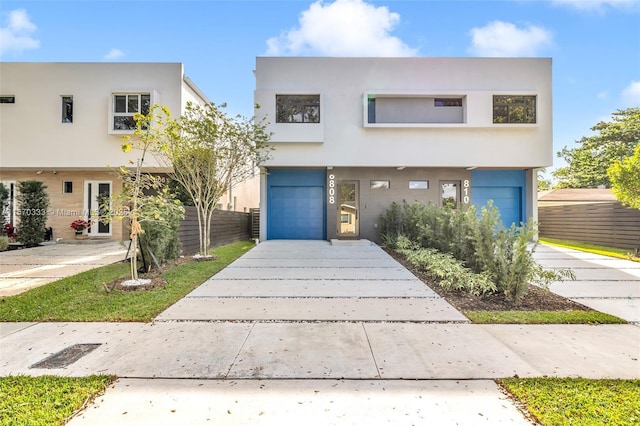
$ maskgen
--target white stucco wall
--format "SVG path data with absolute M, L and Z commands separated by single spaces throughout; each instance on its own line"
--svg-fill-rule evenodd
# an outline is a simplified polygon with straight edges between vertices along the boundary
M 266 166 L 313 166 L 451 167 L 528 168 L 552 165 L 552 97 L 551 58 L 324 58 L 258 57 L 256 65 L 255 101 L 262 106 L 255 113 L 260 117 L 266 115 L 273 133 L 272 143 L 276 148 Z M 402 124 L 366 124 L 366 101 L 368 94 L 411 96 L 462 96 L 465 100 L 464 123 Z M 321 122 L 317 124 L 275 124 L 275 94 L 321 94 Z M 492 124 L 493 94 L 537 95 L 537 124 Z
M 110 134 L 109 127 L 111 98 L 113 92 L 152 92 L 152 102 L 168 106 L 173 115 L 179 116 L 182 110 L 183 98 L 183 68 L 181 63 L 8 63 L 0 63 L 0 91 L 2 95 L 16 95 L 16 104 L 0 104 L 0 167 L 4 169 L 19 168 L 100 169 L 107 165 L 118 166 L 135 157 L 120 150 L 122 134 Z M 61 95 L 73 95 L 73 123 L 61 124 Z M 144 162 L 149 167 L 157 165 L 151 155 Z M 188 94 L 195 98 L 198 94 Z

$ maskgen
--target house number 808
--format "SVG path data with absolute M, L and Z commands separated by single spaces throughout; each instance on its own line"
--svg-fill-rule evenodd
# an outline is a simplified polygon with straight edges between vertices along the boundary
M 328 184 L 329 188 L 328 197 L 329 204 L 335 204 L 335 175 L 331 174 L 330 173 Z

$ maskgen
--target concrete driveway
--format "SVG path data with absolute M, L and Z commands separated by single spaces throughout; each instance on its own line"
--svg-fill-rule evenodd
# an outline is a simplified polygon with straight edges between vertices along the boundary
M 616 316 L 632 323 L 640 323 L 640 263 L 627 260 L 614 258 L 563 248 L 546 245 L 539 245 L 534 255 L 535 259 L 546 268 L 570 268 L 575 272 L 576 280 L 555 283 L 551 285 L 550 290 L 562 296 L 570 299 L 596 310 Z
M 46 284 L 64 277 L 72 275 L 101 266 L 124 260 L 127 250 L 122 244 L 114 241 L 84 240 L 76 243 L 46 243 L 37 247 L 0 252 L 0 297 L 18 294 L 32 288 Z

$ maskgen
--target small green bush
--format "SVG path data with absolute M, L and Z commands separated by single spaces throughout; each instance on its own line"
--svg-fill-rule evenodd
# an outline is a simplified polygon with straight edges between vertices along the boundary
M 442 253 L 435 249 L 431 248 L 420 248 L 412 245 L 406 237 L 400 236 L 398 239 L 398 252 L 406 256 L 407 260 L 415 266 L 420 268 L 443 288 L 461 291 L 474 295 L 479 295 L 496 291 L 496 286 L 490 279 L 488 273 L 477 274 L 465 267 L 451 255 L 446 253 Z
M 9 238 L 6 236 L 0 236 L 0 251 L 6 251 L 8 248 L 9 242 Z

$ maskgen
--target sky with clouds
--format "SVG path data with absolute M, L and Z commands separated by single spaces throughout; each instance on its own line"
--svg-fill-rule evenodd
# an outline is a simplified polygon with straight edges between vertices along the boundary
M 554 147 L 556 151 L 591 133 L 590 128 L 600 120 L 608 120 L 614 110 L 640 105 L 640 0 L 395 0 L 379 1 L 357 0 L 312 1 L 292 0 L 198 0 L 194 1 L 150 0 L 95 0 L 91 1 L 3 0 L 0 10 L 0 61 L 98 62 L 102 61 L 145 62 L 183 62 L 186 73 L 213 102 L 229 104 L 230 112 L 252 115 L 255 56 L 320 56 L 551 57 L 553 61 L 554 119 Z M 554 167 L 562 165 L 558 158 Z

